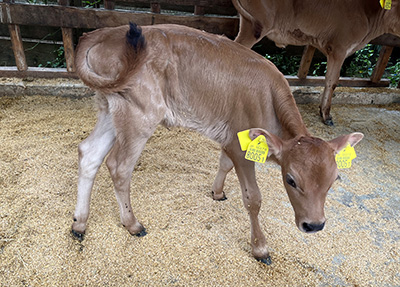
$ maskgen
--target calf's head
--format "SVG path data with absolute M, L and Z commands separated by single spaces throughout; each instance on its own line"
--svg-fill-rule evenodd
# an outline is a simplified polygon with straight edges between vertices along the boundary
M 249 135 L 253 139 L 260 135 L 265 135 L 269 148 L 268 156 L 273 155 L 281 166 L 283 181 L 290 201 L 294 209 L 296 225 L 301 231 L 309 233 L 322 230 L 325 224 L 324 205 L 328 191 L 338 176 L 338 171 L 335 159 L 335 155 L 348 145 L 355 146 L 363 137 L 363 133 L 354 133 L 338 137 L 330 141 L 325 141 L 318 138 L 307 136 L 299 136 L 286 141 L 262 129 L 251 129 Z

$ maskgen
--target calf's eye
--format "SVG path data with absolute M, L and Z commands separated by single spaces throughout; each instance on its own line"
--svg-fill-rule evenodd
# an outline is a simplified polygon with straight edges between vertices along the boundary
M 296 188 L 296 184 L 293 178 L 290 174 L 287 174 L 286 177 L 286 182 L 291 186 L 294 188 Z

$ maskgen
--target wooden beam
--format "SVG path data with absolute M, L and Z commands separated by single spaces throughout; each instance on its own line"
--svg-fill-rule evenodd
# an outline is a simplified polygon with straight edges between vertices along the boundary
M 372 82 L 376 83 L 380 81 L 383 75 L 393 50 L 393 47 L 387 46 L 382 46 L 378 60 L 375 68 L 372 74 L 371 79 Z
M 172 23 L 184 25 L 204 30 L 212 33 L 223 34 L 231 38 L 235 37 L 238 31 L 239 20 L 238 17 L 220 16 L 195 16 L 156 14 L 140 12 L 112 11 L 101 9 L 88 9 L 68 6 L 46 5 L 12 4 L 0 3 L 0 23 L 7 24 L 59 27 L 93 29 L 104 27 L 113 27 L 127 24 L 131 21 L 141 25 L 146 25 L 166 23 Z
M 298 72 L 298 78 L 303 79 L 304 79 L 307 77 L 308 73 L 316 48 L 312 46 L 308 45 L 306 46 L 305 46 L 301 60 Z
M 75 73 L 68 72 L 67 69 L 57 68 L 41 68 L 31 67 L 24 71 L 19 71 L 17 67 L 0 67 L 0 77 L 8 77 L 25 78 L 29 77 L 38 78 L 78 78 L 77 74 Z M 385 79 L 382 80 L 378 83 L 372 83 L 369 79 L 351 78 L 340 78 L 339 85 L 337 86 L 350 87 L 388 87 L 390 82 L 389 80 Z M 308 77 L 305 79 L 300 79 L 295 76 L 285 76 L 291 86 L 324 86 L 325 78 L 323 77 Z
M 157 2 L 161 5 L 185 6 L 194 6 L 196 5 L 208 7 L 217 7 L 215 6 L 224 7 L 230 7 L 228 8 L 234 7 L 231 0 L 157 0 Z M 135 4 L 145 4 L 149 2 L 144 0 L 140 1 L 134 0 L 120 0 L 117 2 L 123 2 Z
M 13 77 L 18 78 L 30 78 L 28 77 L 37 78 L 78 78 L 77 74 L 69 72 L 65 69 L 59 68 L 45 68 L 31 67 L 24 71 L 19 71 L 17 67 L 0 67 L 0 77 L 5 77 L 9 78 Z
M 358 78 L 340 77 L 338 86 L 347 87 L 388 87 L 390 83 L 389 79 L 384 79 L 377 83 L 374 83 L 368 79 L 362 78 Z M 325 86 L 325 77 L 319 77 L 309 76 L 304 79 L 301 79 L 296 76 L 285 76 L 291 86 Z

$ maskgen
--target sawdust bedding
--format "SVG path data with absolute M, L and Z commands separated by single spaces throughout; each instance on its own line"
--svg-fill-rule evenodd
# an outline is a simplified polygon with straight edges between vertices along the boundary
M 332 113 L 337 125 L 329 129 L 320 122 L 316 105 L 299 105 L 300 110 L 309 129 L 317 136 L 328 139 L 354 131 L 364 132 L 365 138 L 356 148 L 358 156 L 351 169 L 340 171 L 341 180 L 336 182 L 329 193 L 326 205 L 327 226 L 323 231 L 312 235 L 303 234 L 295 226 L 293 212 L 282 184 L 279 167 L 271 163 L 256 165 L 258 182 L 264 198 L 260 218 L 272 256 L 273 265 L 267 266 L 252 259 L 249 240 L 250 228 L 248 217 L 242 205 L 240 187 L 233 171 L 228 176 L 225 189 L 228 200 L 221 202 L 212 201 L 210 190 L 217 168 L 219 153 L 218 145 L 193 132 L 177 128 L 170 130 L 160 127 L 149 141 L 133 175 L 132 186 L 133 207 L 137 216 L 147 229 L 148 235 L 142 238 L 130 236 L 119 222 L 119 212 L 113 192 L 111 179 L 105 166 L 101 167 L 95 183 L 86 238 L 81 243 L 71 237 L 70 230 L 76 197 L 77 167 L 77 145 L 89 134 L 95 123 L 96 113 L 92 98 L 32 97 L 0 97 L 0 286 L 308 286 L 400 286 L 400 222 L 398 216 L 400 209 L 400 186 L 398 176 L 400 164 L 400 105 L 384 106 L 334 106 Z

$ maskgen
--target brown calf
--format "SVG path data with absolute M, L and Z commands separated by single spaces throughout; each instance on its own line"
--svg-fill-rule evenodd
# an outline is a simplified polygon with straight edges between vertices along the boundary
M 339 79 L 341 67 L 346 57 L 365 46 L 368 42 L 381 35 L 387 33 L 400 36 L 400 0 L 393 0 L 391 10 L 386 10 L 381 7 L 378 0 L 325 0 L 321 1 L 307 0 L 231 0 L 240 14 L 240 30 L 235 40 L 247 47 L 251 47 L 265 36 L 272 40 L 280 47 L 288 45 L 311 45 L 320 50 L 327 58 L 327 70 L 325 80 L 325 87 L 321 97 L 320 112 L 325 124 L 329 125 L 333 124 L 330 112 L 332 95 Z
M 99 110 L 97 123 L 91 135 L 79 145 L 79 173 L 77 202 L 72 229 L 74 236 L 83 237 L 88 219 L 90 195 L 96 173 L 108 152 L 107 163 L 114 185 L 122 223 L 131 234 L 145 235 L 144 228 L 133 214 L 130 201 L 130 182 L 133 169 L 147 141 L 160 123 L 166 126 L 181 126 L 196 130 L 221 144 L 220 166 L 213 185 L 213 199 L 224 200 L 223 184 L 227 174 L 234 166 L 240 182 L 244 205 L 250 215 L 252 254 L 258 259 L 268 263 L 270 259 L 265 239 L 258 218 L 261 202 L 261 195 L 256 182 L 254 163 L 245 159 L 236 135 L 240 131 L 251 128 L 250 135 L 253 139 L 261 134 L 265 135 L 270 148 L 269 155 L 281 166 L 284 184 L 295 212 L 296 224 L 301 231 L 314 232 L 322 229 L 325 223 L 324 206 L 326 194 L 338 175 L 334 155 L 348 143 L 355 146 L 361 139 L 363 134 L 353 133 L 327 142 L 311 136 L 304 125 L 287 83 L 283 76 L 272 63 L 248 49 L 224 37 L 210 34 L 186 27 L 174 25 L 159 25 L 140 28 L 133 24 L 121 27 L 101 29 L 84 35 L 80 40 L 76 55 L 76 64 L 80 78 L 95 91 Z

